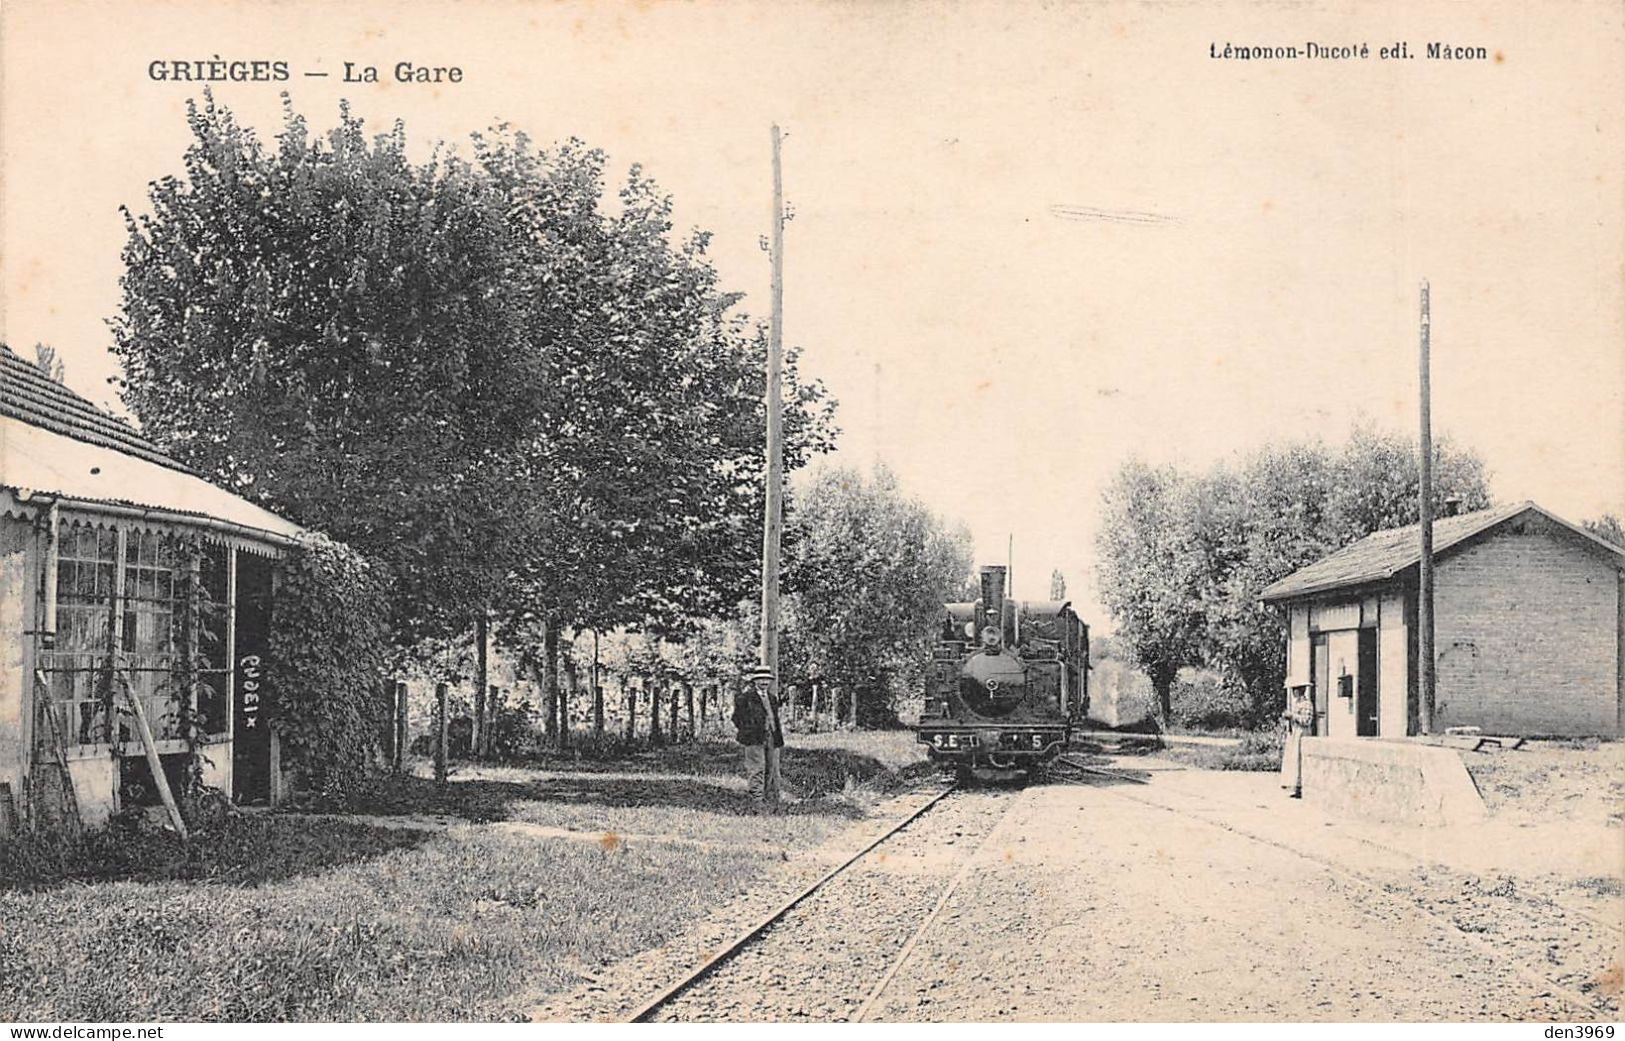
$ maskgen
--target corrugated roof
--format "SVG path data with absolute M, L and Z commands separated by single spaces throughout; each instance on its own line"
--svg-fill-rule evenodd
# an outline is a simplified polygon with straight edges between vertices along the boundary
M 0 343 L 0 414 L 20 419 L 32 425 L 78 440 L 115 449 L 126 454 L 163 466 L 191 473 L 188 467 L 164 453 L 159 447 L 124 421 L 98 408 L 88 400 L 50 377 L 34 365 Z
M 300 526 L 209 482 L 167 455 L 134 429 L 53 380 L 8 349 L 0 353 L 0 484 L 28 493 L 45 493 L 65 498 L 208 518 L 286 538 L 300 534 Z
M 1275 601 L 1387 580 L 1405 569 L 1420 564 L 1420 525 L 1412 525 L 1375 532 L 1271 584 L 1260 595 L 1264 601 Z M 1453 547 L 1531 510 L 1623 558 L 1625 551 L 1602 540 L 1529 501 L 1525 501 L 1437 520 L 1433 523 L 1434 553 L 1436 557 Z

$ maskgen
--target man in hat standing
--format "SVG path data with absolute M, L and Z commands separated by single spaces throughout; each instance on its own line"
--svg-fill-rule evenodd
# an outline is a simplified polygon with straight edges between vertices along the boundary
M 776 754 L 769 768 L 766 741 L 770 732 L 774 750 L 782 749 L 785 743 L 776 704 L 770 713 L 764 708 L 762 692 L 771 689 L 772 673 L 763 667 L 752 671 L 748 681 L 736 690 L 733 718 L 738 740 L 742 746 L 745 769 L 751 797 L 760 807 L 771 808 L 778 804 L 781 785 Z

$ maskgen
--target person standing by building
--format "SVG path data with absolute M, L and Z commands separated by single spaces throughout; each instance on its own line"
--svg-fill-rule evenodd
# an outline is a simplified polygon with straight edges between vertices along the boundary
M 1281 769 L 1281 787 L 1289 790 L 1292 797 L 1302 798 L 1302 742 L 1305 735 L 1313 731 L 1315 712 L 1310 686 L 1295 686 L 1289 689 L 1287 706 L 1282 716 L 1286 729 Z

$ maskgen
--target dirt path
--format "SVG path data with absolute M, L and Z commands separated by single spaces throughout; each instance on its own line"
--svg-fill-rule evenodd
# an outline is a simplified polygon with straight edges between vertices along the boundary
M 888 990 L 871 1019 L 916 1020 L 1119 1020 L 1188 1021 L 1281 1019 L 1330 1021 L 1585 1020 L 1604 1015 L 1595 1007 L 1576 1007 L 1560 985 L 1545 986 L 1520 974 L 1496 945 L 1472 941 L 1460 928 L 1418 909 L 1410 888 L 1388 893 L 1352 881 L 1324 864 L 1271 843 L 1273 835 L 1249 835 L 1157 805 L 1159 778 L 1146 786 L 1053 786 L 1023 791 L 1001 831 L 1010 841 L 990 847 Z M 1355 859 L 1363 874 L 1414 886 L 1410 859 L 1372 847 L 1336 846 L 1332 852 Z M 1218 821 L 1268 827 L 1270 809 L 1219 803 L 1208 807 Z M 1299 829 L 1294 840 L 1317 856 L 1319 838 Z

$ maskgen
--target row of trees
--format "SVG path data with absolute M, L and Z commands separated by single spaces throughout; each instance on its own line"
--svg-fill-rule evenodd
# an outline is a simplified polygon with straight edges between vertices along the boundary
M 560 650 L 584 634 L 618 635 L 625 675 L 731 675 L 755 658 L 755 587 L 762 527 L 765 335 L 719 284 L 703 232 L 674 236 L 671 199 L 635 165 L 611 194 L 604 155 L 576 140 L 543 149 L 505 126 L 414 161 L 402 123 L 374 136 L 344 106 L 333 129 L 315 135 L 285 97 L 282 131 L 268 144 L 209 96 L 187 108 L 191 136 L 182 174 L 152 183 L 144 213 L 128 212 L 121 310 L 111 323 L 125 402 L 149 434 L 180 459 L 228 488 L 345 543 L 382 566 L 390 581 L 389 637 L 423 671 L 486 688 L 490 640 L 521 681 L 541 686 L 546 732 L 565 741 Z M 785 535 L 784 672 L 857 692 L 865 720 L 892 719 L 893 698 L 916 682 L 935 613 L 964 581 L 970 541 L 900 494 L 890 473 L 828 469 L 790 495 Z M 801 379 L 792 349 L 785 364 L 785 469 L 791 473 L 834 444 L 834 402 L 820 384 Z
M 1279 610 L 1259 603 L 1259 594 L 1268 584 L 1374 531 L 1417 522 L 1419 493 L 1418 454 L 1415 442 L 1361 426 L 1338 448 L 1313 441 L 1276 444 L 1202 472 L 1132 460 L 1123 465 L 1104 495 L 1098 542 L 1098 575 L 1102 598 L 1118 625 L 1114 645 L 1149 676 L 1164 722 L 1169 717 L 1172 685 L 1181 667 L 1200 666 L 1216 670 L 1241 705 L 1242 715 L 1255 725 L 1275 719 L 1283 704 L 1285 630 Z M 1491 505 L 1482 462 L 1475 454 L 1442 441 L 1435 445 L 1434 492 L 1436 514 L 1453 498 L 1465 512 Z
M 793 697 L 808 705 L 816 683 L 822 708 L 850 721 L 868 726 L 895 725 L 900 702 L 918 693 L 943 602 L 960 597 L 971 563 L 970 535 L 963 528 L 949 527 L 919 502 L 903 495 L 892 472 L 880 466 L 868 474 L 842 467 L 820 466 L 789 493 L 784 590 L 781 605 L 781 668 Z M 578 628 L 561 631 L 558 654 L 566 697 L 559 699 L 555 726 L 560 742 L 570 741 L 567 719 L 579 731 L 614 736 L 625 731 L 628 691 L 644 698 L 638 734 L 655 740 L 661 731 L 649 731 L 647 690 L 720 686 L 723 718 L 732 712 L 732 681 L 755 664 L 759 616 L 753 598 L 715 616 L 692 619 L 680 638 L 663 638 L 651 629 L 594 632 Z M 466 638 L 437 648 L 438 673 L 465 682 L 474 680 L 476 649 Z M 493 666 L 493 681 L 522 685 L 533 679 L 523 651 Z M 594 690 L 595 667 L 602 696 Z
M 760 329 L 719 285 L 703 232 L 673 236 L 671 200 L 635 165 L 610 195 L 604 154 L 575 141 L 544 149 L 505 127 L 472 138 L 466 155 L 441 147 L 421 163 L 410 158 L 403 125 L 372 137 L 346 107 L 332 130 L 315 136 L 284 97 L 283 129 L 270 146 L 209 97 L 187 109 L 192 134 L 183 173 L 151 184 L 146 213 L 129 213 L 121 312 L 111 323 L 125 402 L 146 430 L 178 458 L 238 493 L 348 544 L 386 567 L 392 579 L 390 630 L 398 646 L 426 646 L 478 629 L 539 663 L 545 686 L 557 691 L 556 641 L 560 628 L 632 626 L 674 638 L 694 631 L 694 619 L 727 614 L 752 591 L 762 518 L 765 342 Z M 786 469 L 793 470 L 832 445 L 834 402 L 819 384 L 800 379 L 792 350 L 786 366 Z

